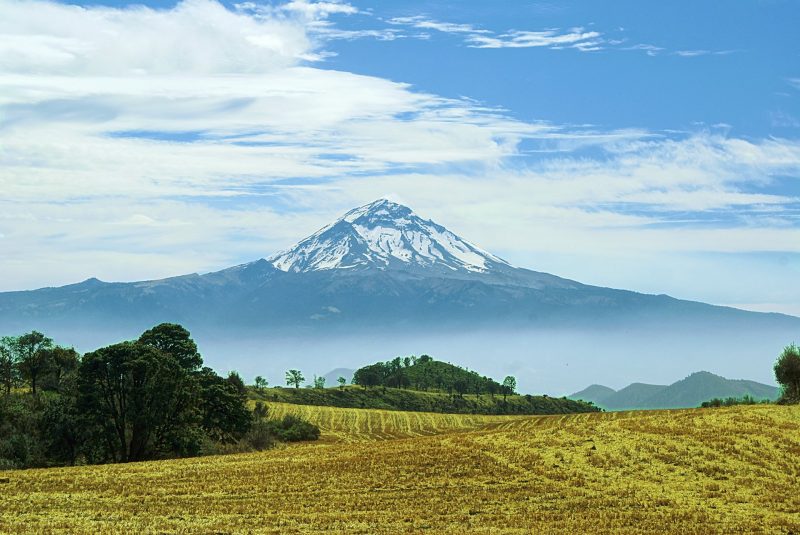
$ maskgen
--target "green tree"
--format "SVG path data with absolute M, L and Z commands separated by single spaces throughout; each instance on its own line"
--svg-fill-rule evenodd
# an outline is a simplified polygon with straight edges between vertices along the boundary
M 516 380 L 513 376 L 506 376 L 502 384 L 502 390 L 503 394 L 504 402 L 506 401 L 506 396 L 509 395 L 514 394 L 517 385 Z
M 786 402 L 795 403 L 800 402 L 800 348 L 794 344 L 786 346 L 774 365 L 775 376 L 778 383 L 782 386 L 783 390 L 782 400 Z
M 383 383 L 386 372 L 385 367 L 383 363 L 378 363 L 366 366 L 359 369 L 354 373 L 352 381 L 355 384 L 360 385 L 367 389 L 368 387 L 382 385 Z
M 198 370 L 202 365 L 203 361 L 196 344 L 191 338 L 189 331 L 180 325 L 171 323 L 163 323 L 143 333 L 137 342 L 152 347 L 170 355 L 177 360 L 184 369 L 192 371 Z
M 185 368 L 171 355 L 152 346 L 135 342 L 124 342 L 99 349 L 85 355 L 78 372 L 79 408 L 100 430 L 110 458 L 118 462 L 137 461 L 161 456 L 170 453 L 182 453 L 188 443 L 193 443 L 199 438 L 195 428 L 199 424 L 197 383 Z
M 210 368 L 204 367 L 197 374 L 201 392 L 199 406 L 202 417 L 201 423 L 204 434 L 216 442 L 227 443 L 234 443 L 247 433 L 252 423 L 252 415 L 247 406 L 246 392 L 242 392 L 233 382 L 222 378 Z
M 493 380 L 489 379 L 486 386 L 488 392 L 491 398 L 494 398 L 498 390 L 498 383 L 497 383 Z
M 226 379 L 226 380 L 238 393 L 246 398 L 247 393 L 247 389 L 243 379 L 236 371 L 230 371 Z
M 33 331 L 17 338 L 14 344 L 18 357 L 18 362 L 17 367 L 22 378 L 27 381 L 34 396 L 37 394 L 37 383 L 40 377 L 49 371 L 51 364 L 50 355 L 46 350 L 53 348 L 53 340 L 38 331 Z
M 343 390 L 347 382 L 346 378 L 341 376 L 339 376 L 337 380 L 338 381 L 340 390 Z
M 12 337 L 2 337 L 0 340 L 0 385 L 5 391 L 6 395 L 10 394 L 18 379 L 18 371 L 17 367 L 18 359 L 18 355 L 16 349 L 16 339 Z
M 261 376 L 256 376 L 254 380 L 255 387 L 261 390 L 265 389 L 268 385 L 268 382 Z
M 453 387 L 458 394 L 459 398 L 463 398 L 463 395 L 468 392 L 469 388 L 469 383 L 465 379 L 459 378 L 454 381 Z
M 317 389 L 324 389 L 326 381 L 325 377 L 317 377 L 315 374 L 314 379 L 314 388 Z
M 292 369 L 287 371 L 285 376 L 286 380 L 286 384 L 289 386 L 293 385 L 297 388 L 299 388 L 301 383 L 306 380 L 305 379 L 300 370 Z
M 41 378 L 40 382 L 42 390 L 64 392 L 64 382 L 68 375 L 76 372 L 80 362 L 80 356 L 74 348 L 65 348 L 60 346 L 56 346 L 52 348 L 43 350 L 46 354 L 44 357 L 48 360 L 48 366 L 46 372 Z

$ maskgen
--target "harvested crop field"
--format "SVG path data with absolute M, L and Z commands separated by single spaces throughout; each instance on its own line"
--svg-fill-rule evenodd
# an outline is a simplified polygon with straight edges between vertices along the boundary
M 272 417 L 294 413 L 316 422 L 323 429 L 323 440 L 257 453 L 130 464 L 0 472 L 0 514 L 0 531 L 47 533 L 149 532 L 156 533 L 299 533 L 321 531 L 359 533 L 437 532 L 456 533 L 661 533 L 800 533 L 800 407 L 754 405 L 715 409 L 521 417 L 444 415 L 270 404 Z

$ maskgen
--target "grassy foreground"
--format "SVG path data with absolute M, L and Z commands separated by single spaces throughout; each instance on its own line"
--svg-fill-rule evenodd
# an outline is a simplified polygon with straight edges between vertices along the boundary
M 491 416 L 447 415 L 271 404 L 272 416 L 296 413 L 315 421 L 323 430 L 323 441 L 258 453 L 132 464 L 0 472 L 0 508 L 0 532 L 297 533 L 315 531 L 370 533 L 422 532 L 532 533 L 800 533 L 800 406 L 741 406 L 719 409 L 586 414 L 557 416 Z

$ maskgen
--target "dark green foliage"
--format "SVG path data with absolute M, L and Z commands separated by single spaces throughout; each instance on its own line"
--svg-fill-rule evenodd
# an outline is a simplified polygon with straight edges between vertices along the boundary
M 246 393 L 242 393 L 233 382 L 222 378 L 209 368 L 205 367 L 200 370 L 198 376 L 202 393 L 200 401 L 200 411 L 202 415 L 202 427 L 205 432 L 212 440 L 223 443 L 230 443 L 235 442 L 247 432 L 251 423 L 251 415 L 246 406 Z
M 108 460 L 119 462 L 127 462 L 189 453 L 198 449 L 196 427 L 201 423 L 197 408 L 200 396 L 199 384 L 195 377 L 173 356 L 153 346 L 135 342 L 124 342 L 97 350 L 84 356 L 78 375 L 78 408 L 96 428 L 101 430 Z
M 408 388 L 420 391 L 437 391 L 451 393 L 456 392 L 461 396 L 468 392 L 478 394 L 496 392 L 500 390 L 500 385 L 491 379 L 451 364 L 434 360 L 426 355 L 419 357 L 396 358 L 391 361 L 369 365 L 361 368 L 354 373 L 352 382 L 366 388 L 377 386 L 397 388 Z
M 42 351 L 46 363 L 46 373 L 43 374 L 40 380 L 41 390 L 61 392 L 66 384 L 74 385 L 74 380 L 80 361 L 80 355 L 72 348 L 67 348 L 56 346 Z
M 733 397 L 721 398 L 716 398 L 706 401 L 701 404 L 701 408 L 726 407 L 738 405 L 770 404 L 773 401 L 766 399 L 758 400 L 748 395 L 746 395 L 740 398 Z
M 303 377 L 302 373 L 298 370 L 293 369 L 286 372 L 286 377 L 285 375 L 287 385 L 294 385 L 296 389 L 299 388 L 301 383 L 305 380 L 304 375 Z
M 12 389 L 17 383 L 19 379 L 18 364 L 18 356 L 16 350 L 16 339 L 12 337 L 2 337 L 0 340 L 0 386 L 6 395 L 10 394 Z
M 313 434 L 303 422 L 273 423 L 266 420 L 267 412 L 263 404 L 252 413 L 247 407 L 247 390 L 240 376 L 233 372 L 223 379 L 208 367 L 202 368 L 202 360 L 188 332 L 179 325 L 162 324 L 146 332 L 138 340 L 111 345 L 86 354 L 82 359 L 74 350 L 56 346 L 40 332 L 0 340 L 0 469 L 87 463 L 124 462 L 198 454 L 204 452 L 245 451 L 270 447 L 283 436 L 288 440 L 306 439 Z M 12 391 L 20 381 L 29 386 L 29 391 Z
M 43 457 L 39 450 L 36 438 L 32 431 L 37 429 L 37 415 L 34 409 L 34 401 L 32 397 L 12 396 L 0 396 L 0 469 L 20 468 L 30 466 L 41 466 Z
M 53 340 L 36 331 L 33 331 L 16 338 L 13 344 L 14 351 L 17 353 L 17 365 L 19 373 L 23 380 L 27 381 L 31 388 L 33 394 L 37 395 L 37 384 L 40 377 L 49 371 L 51 364 L 47 350 L 53 347 Z
M 783 403 L 800 403 L 800 348 L 794 344 L 786 346 L 774 365 L 774 370 L 777 382 L 783 387 L 782 396 L 780 401 Z
M 201 367 L 203 362 L 195 342 L 191 339 L 189 331 L 180 325 L 169 323 L 163 323 L 143 333 L 137 341 L 141 344 L 150 346 L 172 356 L 185 370 L 194 371 Z
M 588 403 L 544 396 L 509 396 L 505 403 L 500 397 L 478 396 L 466 394 L 462 397 L 450 395 L 442 392 L 416 391 L 408 389 L 353 387 L 320 390 L 314 389 L 274 388 L 267 391 L 251 390 L 251 399 L 299 404 L 344 407 L 463 414 L 564 414 L 600 411 L 597 407 Z
M 281 420 L 270 420 L 266 421 L 266 426 L 271 432 L 274 435 L 283 441 L 288 442 L 315 440 L 319 438 L 320 432 L 319 428 L 315 425 L 295 416 L 287 415 Z
M 247 390 L 246 386 L 243 380 L 239 374 L 235 371 L 230 371 L 227 377 L 226 381 L 239 393 L 246 398 Z

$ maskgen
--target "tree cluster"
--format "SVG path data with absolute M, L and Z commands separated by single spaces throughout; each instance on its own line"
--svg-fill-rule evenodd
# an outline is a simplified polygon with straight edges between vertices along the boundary
M 180 325 L 165 323 L 148 330 L 137 339 L 107 346 L 80 356 L 75 350 L 55 345 L 51 339 L 36 331 L 17 337 L 3 337 L 0 342 L 0 468 L 85 463 L 125 462 L 194 455 L 216 451 L 218 445 L 237 444 L 249 440 L 254 420 L 247 406 L 247 390 L 241 377 L 235 371 L 224 378 L 206 366 L 189 332 Z
M 399 357 L 386 362 L 380 362 L 360 368 L 354 374 L 352 382 L 366 388 L 378 386 L 426 391 L 432 390 L 444 392 L 461 397 L 465 394 L 473 394 L 479 396 L 486 394 L 492 397 L 498 394 L 505 396 L 515 393 L 516 381 L 512 376 L 506 377 L 502 384 L 490 378 L 451 364 L 435 360 L 426 354 L 421 356 Z

